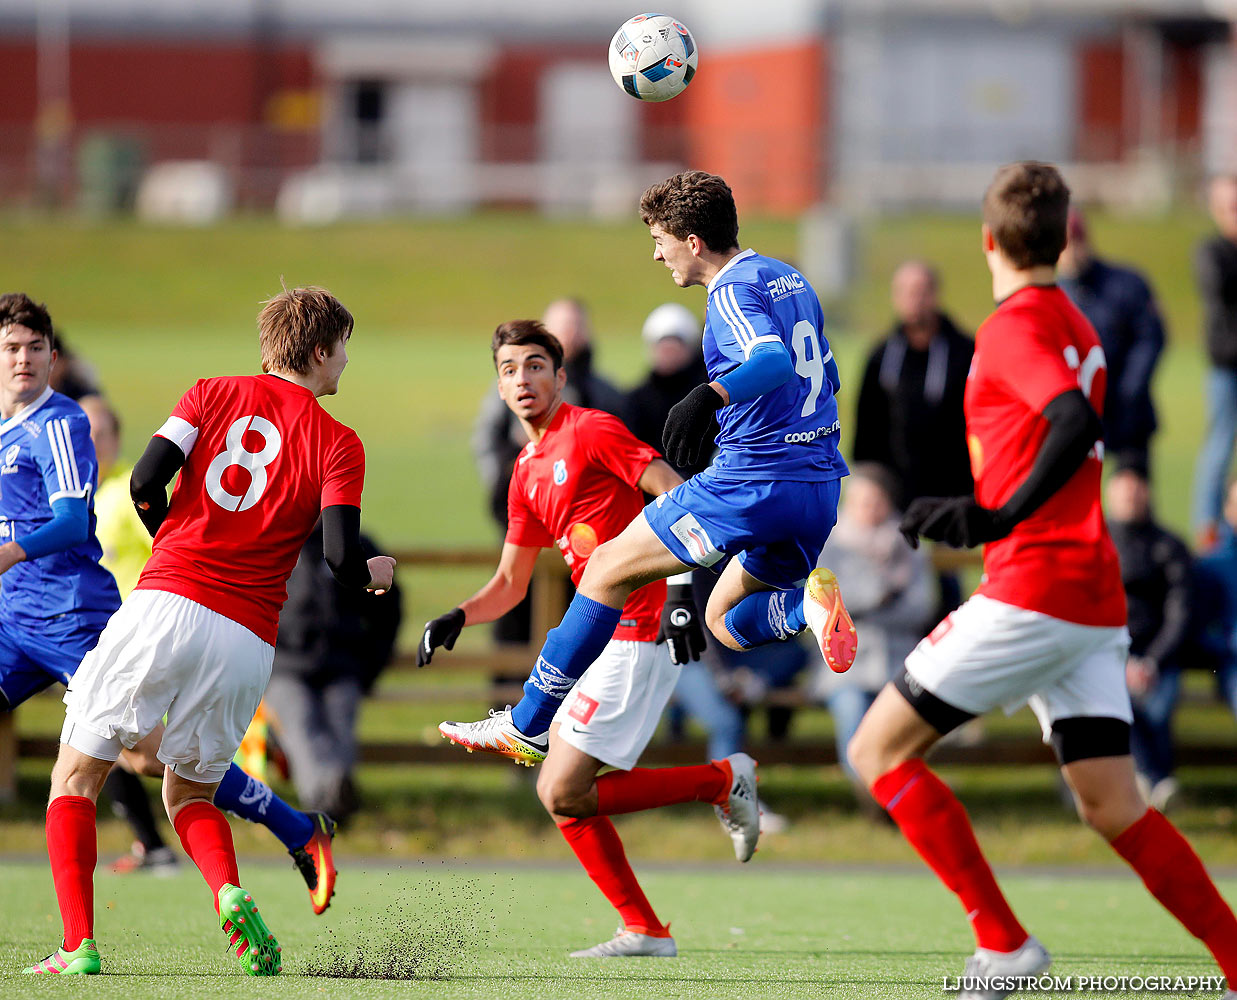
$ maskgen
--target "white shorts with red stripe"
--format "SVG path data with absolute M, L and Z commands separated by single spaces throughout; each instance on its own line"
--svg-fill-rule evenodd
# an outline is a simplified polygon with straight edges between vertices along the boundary
M 1076 624 L 975 594 L 945 619 L 907 656 L 906 669 L 910 685 L 917 684 L 951 706 L 978 716 L 1000 706 L 1008 715 L 1028 703 L 1040 723 L 1046 740 L 1056 719 L 1079 717 L 1106 717 L 1132 722 L 1132 711 L 1124 674 L 1130 638 L 1126 627 L 1099 627 Z
M 635 765 L 657 727 L 662 713 L 674 690 L 679 674 L 679 667 L 672 663 L 667 646 L 645 641 L 610 640 L 601 654 L 585 672 L 559 708 L 553 720 L 559 726 L 558 737 L 584 753 L 618 769 L 629 770 Z

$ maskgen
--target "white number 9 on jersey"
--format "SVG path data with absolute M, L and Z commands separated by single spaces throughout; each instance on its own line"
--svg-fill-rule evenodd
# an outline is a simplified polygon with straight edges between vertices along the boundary
M 205 483 L 207 492 L 211 499 L 224 509 L 233 512 L 246 511 L 258 502 L 268 485 L 267 467 L 278 455 L 282 442 L 280 432 L 271 422 L 259 416 L 249 415 L 238 419 L 232 423 L 227 432 L 225 441 L 227 448 L 213 459 L 206 472 Z M 249 471 L 251 476 L 250 483 L 242 497 L 226 491 L 222 483 L 223 473 L 234 465 Z M 260 451 L 252 452 L 244 449 L 243 438 L 247 429 L 262 436 L 264 444 Z

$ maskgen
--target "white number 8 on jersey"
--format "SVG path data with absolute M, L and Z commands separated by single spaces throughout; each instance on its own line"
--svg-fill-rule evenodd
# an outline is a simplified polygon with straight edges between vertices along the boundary
M 271 422 L 259 416 L 252 415 L 239 418 L 231 424 L 226 435 L 226 450 L 215 457 L 207 469 L 205 484 L 209 497 L 225 510 L 236 512 L 248 510 L 258 502 L 268 485 L 267 467 L 278 455 L 282 442 L 280 432 Z M 231 494 L 222 485 L 223 474 L 230 466 L 239 466 L 251 474 L 250 485 L 242 497 Z M 243 445 L 243 436 L 247 430 L 260 434 L 264 440 L 263 448 L 257 452 L 247 451 Z

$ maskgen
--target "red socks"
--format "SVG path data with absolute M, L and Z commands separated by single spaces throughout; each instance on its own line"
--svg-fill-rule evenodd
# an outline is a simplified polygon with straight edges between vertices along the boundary
M 51 802 L 46 813 L 46 837 L 53 878 L 64 927 L 64 949 L 71 951 L 80 947 L 82 940 L 93 937 L 93 874 L 97 861 L 96 804 L 88 798 L 79 796 L 61 796 Z
M 226 882 L 238 886 L 240 881 L 230 827 L 224 815 L 212 804 L 202 800 L 194 800 L 180 809 L 174 821 L 174 826 L 185 850 L 200 870 L 211 889 L 216 910 L 218 910 L 218 892 Z
M 947 887 L 958 895 L 971 922 L 979 947 L 1000 952 L 1015 951 L 1029 936 L 1009 907 L 976 841 L 965 809 L 946 785 L 919 759 L 912 759 L 882 775 L 872 786 L 873 795 L 897 823 L 907 839 Z
M 691 801 L 702 801 L 714 804 L 724 803 L 728 797 L 733 775 L 728 761 L 716 761 L 706 765 L 663 768 L 638 768 L 627 771 L 614 771 L 597 778 L 598 815 L 602 816 L 641 811 Z
M 1212 882 L 1198 856 L 1180 833 L 1163 815 L 1149 808 L 1146 813 L 1111 842 L 1112 847 L 1137 872 L 1152 895 L 1196 937 L 1203 942 L 1215 958 L 1230 986 L 1237 982 L 1237 919 Z
M 603 815 L 580 819 L 566 819 L 557 823 L 560 830 L 589 876 L 619 913 L 625 928 L 654 937 L 669 937 L 669 929 L 661 924 L 641 888 L 626 858 L 622 843 L 612 822 Z

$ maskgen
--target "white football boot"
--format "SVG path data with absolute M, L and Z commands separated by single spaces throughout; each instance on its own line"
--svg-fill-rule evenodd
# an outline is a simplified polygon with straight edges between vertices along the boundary
M 1047 971 L 1052 961 L 1051 956 L 1033 934 L 1017 950 L 1007 953 L 978 948 L 966 962 L 963 976 L 984 979 L 1008 979 L 1021 976 L 1035 976 Z M 958 1000 L 1000 1000 L 1015 991 L 1011 989 L 963 989 L 957 994 Z
M 470 753 L 476 751 L 490 753 L 502 756 L 529 767 L 544 760 L 548 751 L 548 732 L 536 737 L 525 736 L 511 721 L 511 710 L 509 706 L 502 710 L 491 710 L 487 719 L 470 723 L 444 721 L 438 727 L 441 734 L 453 744 L 462 746 Z
M 577 958 L 643 957 L 677 957 L 677 948 L 673 937 L 657 937 L 646 935 L 620 927 L 613 938 L 587 949 L 570 952 L 570 957 Z
M 741 862 L 747 862 L 755 852 L 760 833 L 760 811 L 756 788 L 756 761 L 745 753 L 734 753 L 725 758 L 732 770 L 732 781 L 726 804 L 713 806 L 720 823 L 733 842 L 736 858 Z

